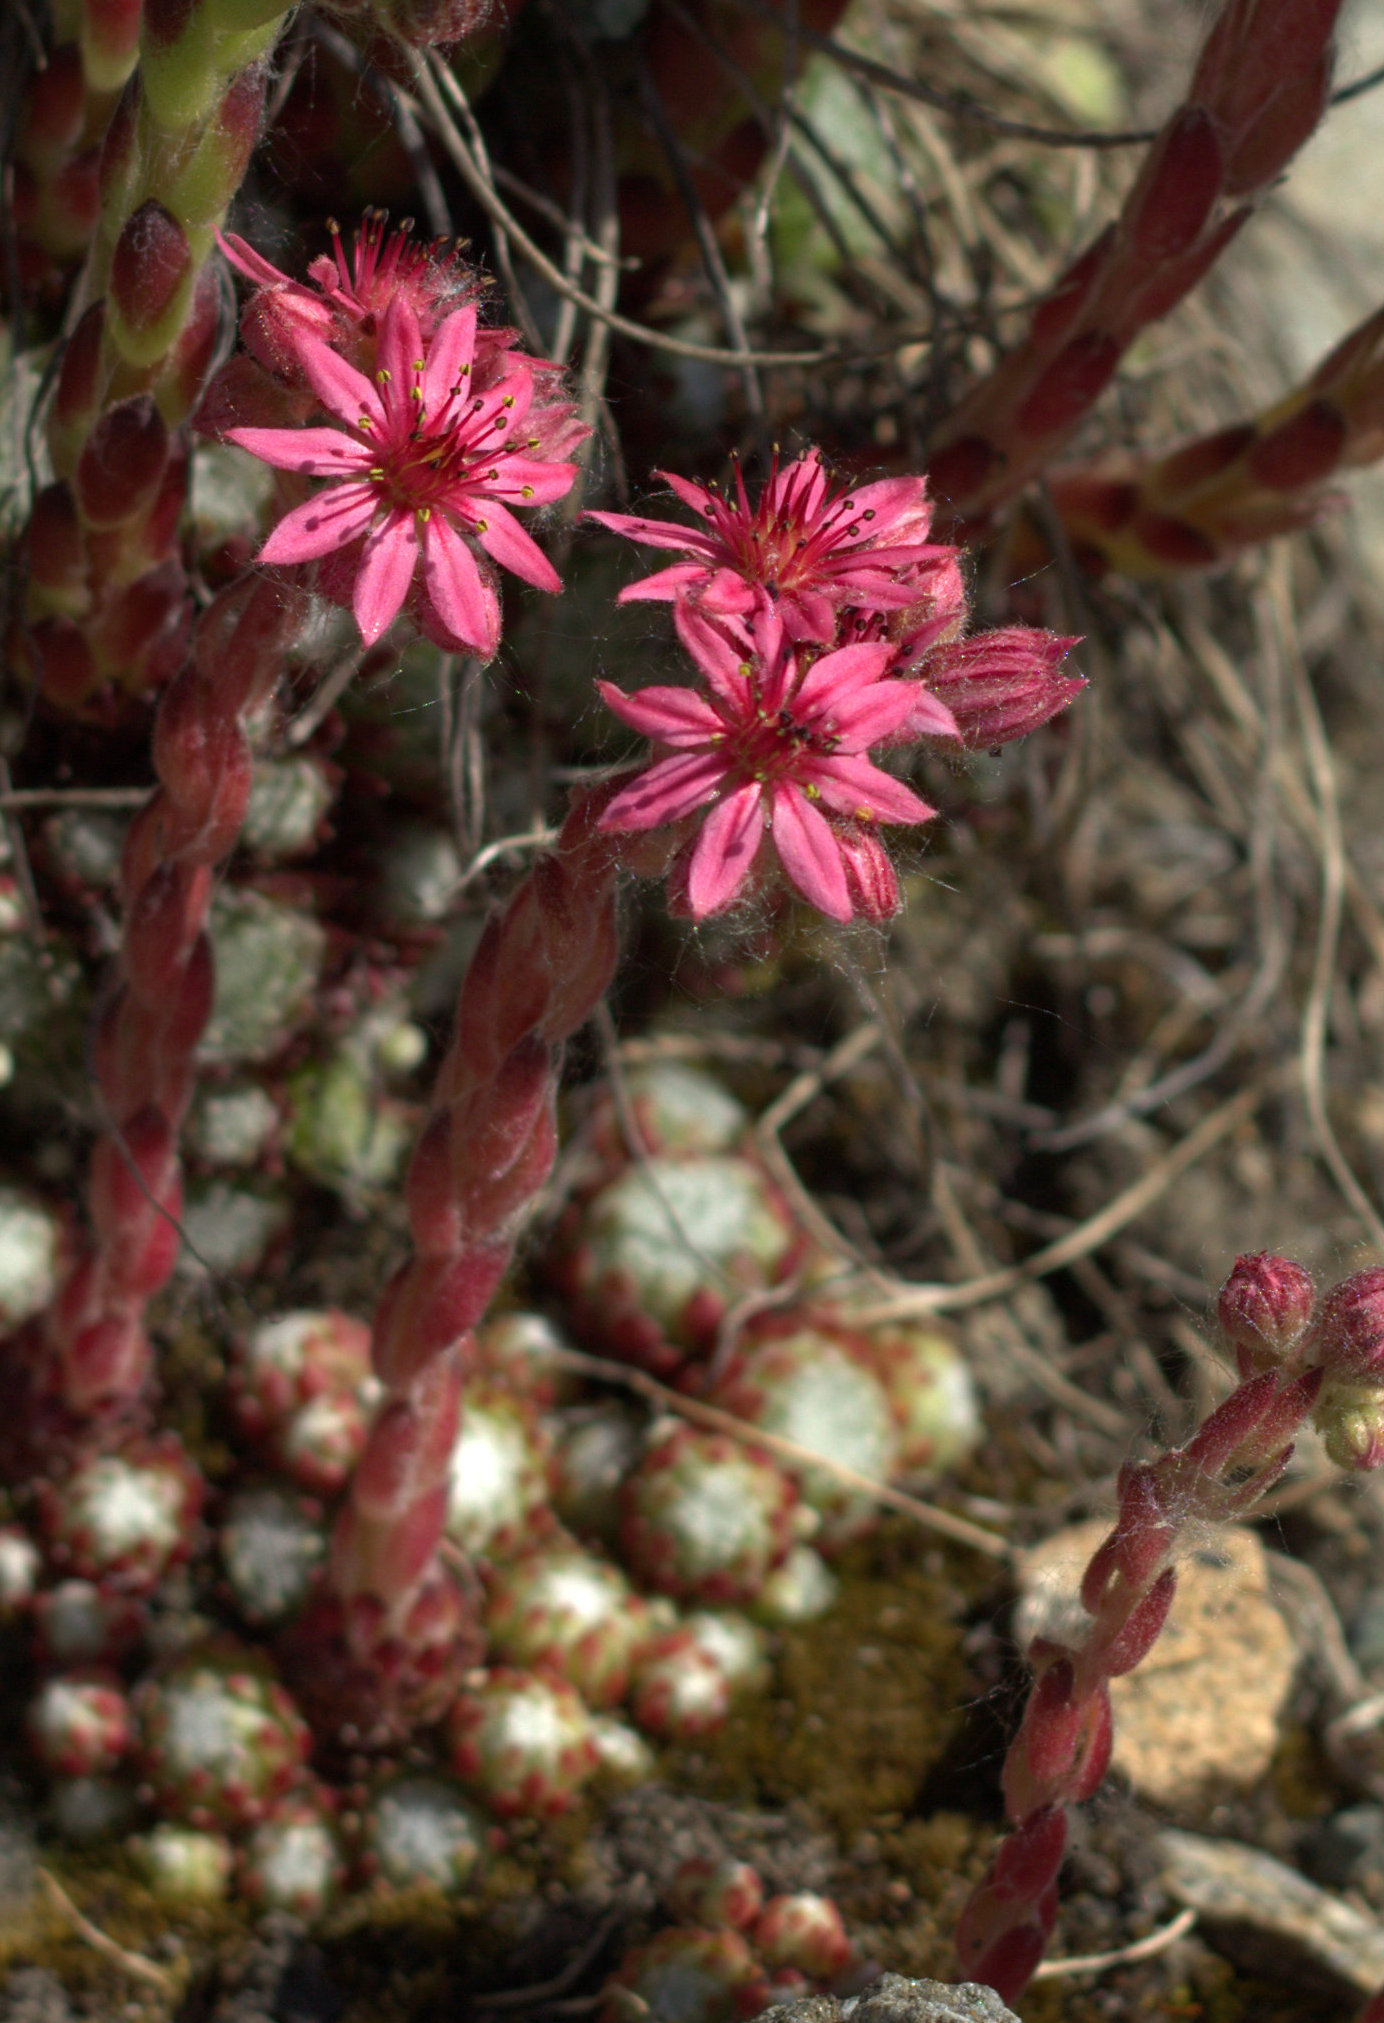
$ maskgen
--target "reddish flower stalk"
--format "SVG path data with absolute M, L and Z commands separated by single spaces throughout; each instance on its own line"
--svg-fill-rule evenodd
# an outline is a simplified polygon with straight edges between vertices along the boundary
M 414 1251 L 383 1294 L 375 1319 L 371 1360 L 386 1392 L 335 1532 L 326 1587 L 295 1626 L 285 1655 L 298 1693 L 319 1731 L 358 1746 L 380 1746 L 441 1715 L 479 1648 L 470 1595 L 438 1558 L 445 1516 L 447 1468 L 458 1429 L 460 1389 L 478 1324 L 511 1261 L 519 1224 L 550 1171 L 556 1148 L 555 1099 L 562 1044 L 591 1014 L 610 981 L 619 954 L 614 892 L 620 867 L 659 871 L 664 851 L 633 853 L 600 826 L 604 792 L 577 801 L 551 854 L 542 859 L 485 930 L 462 985 L 451 1047 L 438 1075 L 430 1114 L 412 1158 L 406 1189 Z
M 997 509 L 1045 466 L 1089 412 L 1141 330 L 1165 316 L 1207 272 L 1249 215 L 1249 201 L 1268 188 L 1315 127 L 1326 105 L 1337 0 L 1227 0 L 1202 49 L 1185 101 L 1153 142 L 1119 220 L 1083 253 L 1039 307 L 1026 338 L 964 396 L 934 437 L 929 466 L 934 491 L 956 525 L 979 534 Z
M 1111 1748 L 1110 1681 L 1135 1669 L 1156 1642 L 1174 1599 L 1177 1555 L 1187 1529 L 1244 1515 L 1286 1469 L 1301 1427 L 1313 1419 L 1334 1461 L 1370 1469 L 1384 1462 L 1384 1270 L 1356 1273 L 1317 1304 L 1306 1271 L 1286 1259 L 1261 1255 L 1241 1258 L 1219 1297 L 1219 1323 L 1242 1380 L 1187 1444 L 1152 1463 L 1126 1464 L 1119 1477 L 1117 1523 L 1087 1567 L 1080 1594 L 1092 1624 L 1079 1647 L 1036 1638 L 1027 1653 L 1036 1676 L 1021 1727 L 1008 1752 L 1003 1777 L 1006 1810 L 1013 1829 L 962 1913 L 955 1938 L 963 1976 L 991 1985 L 1008 2003 L 1017 1999 L 1042 1957 L 1058 1907 L 1058 1876 L 1066 1844 L 1068 1807 L 1091 1798 L 1103 1779 Z
M 190 659 L 162 697 L 154 729 L 153 758 L 160 786 L 129 829 L 122 867 L 123 933 L 117 977 L 96 1024 L 93 1064 L 107 1126 L 92 1154 L 89 1189 L 92 1231 L 33 1342 L 25 1397 L 8 1401 L 4 1436 L 42 1461 L 56 1450 L 86 1450 L 116 1442 L 146 1406 L 153 1357 L 143 1321 L 148 1300 L 165 1284 L 177 1259 L 182 1195 L 176 1136 L 194 1086 L 194 1053 L 211 1010 L 213 975 L 206 925 L 215 868 L 234 846 L 248 801 L 253 762 L 244 724 L 272 692 L 303 607 L 301 595 L 267 579 L 246 577 L 220 594 L 199 621 Z
M 1301 386 L 1251 421 L 1233 424 L 1160 456 L 1128 456 L 1058 469 L 1049 476 L 1049 492 L 1077 559 L 1093 576 L 1115 571 L 1134 579 L 1156 579 L 1183 570 L 1218 566 L 1249 546 L 1313 524 L 1341 499 L 1326 487 L 1340 473 L 1377 462 L 1384 454 L 1384 311 L 1376 311 L 1338 344 Z M 1019 573 L 1035 566 L 1047 549 L 1040 528 L 1026 518 L 1017 526 L 1009 565 Z

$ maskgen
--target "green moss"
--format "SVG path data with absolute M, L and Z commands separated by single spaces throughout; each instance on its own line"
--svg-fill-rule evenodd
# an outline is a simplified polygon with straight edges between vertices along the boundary
M 662 1769 L 670 1781 L 707 1796 L 766 1806 L 801 1801 L 845 1838 L 906 1814 L 955 1732 L 966 1688 L 954 1584 L 925 1559 L 916 1528 L 891 1522 L 845 1558 L 842 1598 L 824 1620 L 780 1633 L 772 1689 L 742 1702 L 723 1729 L 696 1748 L 668 1752 Z

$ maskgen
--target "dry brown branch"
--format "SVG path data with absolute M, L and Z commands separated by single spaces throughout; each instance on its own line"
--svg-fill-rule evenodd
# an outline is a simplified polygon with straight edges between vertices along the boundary
M 82 1940 L 126 1975 L 155 1989 L 170 2002 L 177 1999 L 179 1984 L 175 1977 L 142 1955 L 128 1950 L 120 1945 L 86 1918 L 49 1869 L 39 1866 L 36 1872 L 41 1885 L 53 1906 Z
M 1069 1977 L 1077 1974 L 1094 1973 L 1152 1958 L 1165 1951 L 1191 1931 L 1196 1922 L 1198 1913 L 1189 1907 L 1179 1912 L 1168 1924 L 1144 1938 L 1108 1952 L 1048 1960 L 1040 1964 L 1032 1977 L 1034 1981 Z

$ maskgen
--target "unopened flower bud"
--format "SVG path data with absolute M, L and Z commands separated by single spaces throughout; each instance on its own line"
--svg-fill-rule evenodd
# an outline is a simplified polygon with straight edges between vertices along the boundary
M 1384 1383 L 1384 1266 L 1356 1273 L 1333 1288 L 1324 1302 L 1313 1336 L 1314 1359 L 1326 1367 L 1330 1377 L 1351 1377 Z
M 1076 640 L 1021 627 L 1007 627 L 941 647 L 922 670 L 926 688 L 950 710 L 965 747 L 977 750 L 992 749 L 1030 734 L 1067 707 L 1086 684 L 1081 678 L 1061 673 L 1061 662 Z M 920 725 L 919 735 L 931 735 L 931 725 Z M 902 648 L 906 670 L 909 641 Z
M 1313 1417 L 1330 1460 L 1338 1466 L 1368 1472 L 1384 1464 L 1384 1393 L 1377 1385 L 1327 1381 Z
M 1269 1252 L 1239 1256 L 1218 1297 L 1217 1318 L 1227 1345 L 1233 1350 L 1239 1374 L 1245 1378 L 1279 1365 L 1299 1339 L 1311 1318 L 1316 1296 L 1312 1279 L 1302 1266 Z

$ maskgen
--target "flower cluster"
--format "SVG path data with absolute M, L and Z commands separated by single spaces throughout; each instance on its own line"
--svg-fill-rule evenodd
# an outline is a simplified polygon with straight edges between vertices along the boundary
M 228 259 L 258 285 L 241 321 L 249 356 L 231 362 L 213 389 L 200 420 L 278 470 L 328 482 L 291 506 L 259 551 L 261 563 L 284 566 L 317 563 L 316 588 L 354 613 L 364 643 L 373 644 L 406 606 L 421 630 L 443 649 L 494 657 L 502 627 L 495 563 L 549 593 L 561 590 L 557 573 L 510 508 L 547 506 L 569 492 L 578 468 L 570 457 L 587 433 L 556 386 L 556 367 L 514 350 L 515 332 L 480 326 L 474 280 L 445 249 L 420 246 L 373 218 L 367 221 L 349 262 L 337 234 L 334 258 L 311 263 L 312 288 L 287 278 L 239 239 L 223 241 Z M 315 410 L 327 419 L 303 427 Z
M 702 524 L 693 526 L 610 513 L 587 515 L 614 532 L 688 557 L 626 588 L 620 601 L 672 601 L 678 634 L 706 689 L 656 685 L 631 695 L 599 683 L 606 704 L 660 749 L 652 765 L 610 802 L 602 822 L 611 831 L 639 831 L 702 817 L 673 864 L 674 898 L 697 920 L 722 911 L 777 871 L 820 912 L 839 921 L 886 918 L 899 908 L 897 876 L 877 834 L 880 825 L 924 823 L 936 810 L 869 758 L 870 747 L 937 741 L 944 747 L 990 748 L 1027 734 L 1065 708 L 1084 683 L 1059 671 L 1072 640 L 1018 626 L 966 639 L 967 600 L 956 548 L 928 541 L 932 513 L 923 477 L 907 477 L 832 491 L 816 450 L 771 475 L 753 507 L 737 466 L 735 498 L 660 472 Z

